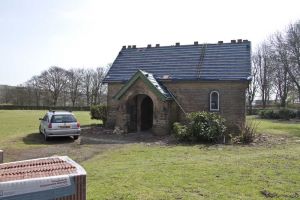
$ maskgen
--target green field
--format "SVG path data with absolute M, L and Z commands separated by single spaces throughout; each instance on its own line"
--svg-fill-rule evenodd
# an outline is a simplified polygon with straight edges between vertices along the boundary
M 270 196 L 274 199 L 300 199 L 300 125 L 296 122 L 273 121 L 256 119 L 251 117 L 247 120 L 258 120 L 260 133 L 273 135 L 272 137 L 285 137 L 289 140 L 280 144 L 242 145 L 162 145 L 152 143 L 135 143 L 119 145 L 115 148 L 108 149 L 85 160 L 79 161 L 85 168 L 88 174 L 87 191 L 88 199 L 218 199 L 265 199 Z M 12 151 L 16 148 L 21 148 L 29 152 L 32 148 L 48 149 L 49 142 L 39 145 L 26 144 L 22 139 L 33 132 L 37 132 L 38 118 L 43 115 L 45 111 L 0 111 L 0 148 L 7 147 Z M 94 148 L 102 148 L 102 143 L 97 146 L 72 144 L 63 144 L 73 149 L 74 153 L 66 154 L 77 161 L 76 152 L 86 148 L 85 152 L 90 151 Z M 75 112 L 82 125 L 96 122 L 90 120 L 88 112 Z M 63 150 L 61 154 L 67 153 Z
M 38 132 L 39 122 L 40 124 L 39 118 L 41 118 L 45 115 L 46 111 L 36 110 L 0 110 L 0 147 L 10 146 L 13 141 L 14 145 L 20 147 L 29 148 L 28 144 L 25 146 L 21 138 L 29 134 Z M 74 113 L 81 125 L 86 125 L 90 124 L 99 123 L 99 121 L 90 119 L 89 112 L 83 111 L 78 111 Z
M 202 145 L 190 146 L 156 146 L 148 147 L 144 145 L 132 145 L 125 148 L 109 152 L 103 155 L 97 156 L 83 163 L 83 165 L 89 174 L 88 179 L 88 199 L 183 199 L 252 199 L 266 199 L 261 193 L 266 191 L 280 199 L 291 199 L 294 197 L 300 198 L 299 194 L 300 190 L 299 186 L 300 180 L 300 145 L 287 145 L 275 147 L 255 147 L 227 146 L 215 146 L 207 147 Z
M 271 134 L 279 135 L 292 136 L 296 136 L 300 137 L 300 120 L 296 121 L 291 120 L 289 121 L 272 120 L 262 119 L 258 119 L 257 116 L 249 116 L 248 119 L 248 121 L 254 121 L 257 123 L 258 127 L 258 131 L 261 132 Z

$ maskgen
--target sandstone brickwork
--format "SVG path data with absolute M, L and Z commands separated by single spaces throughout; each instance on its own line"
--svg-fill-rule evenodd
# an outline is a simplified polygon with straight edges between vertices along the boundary
M 186 112 L 209 111 L 210 91 L 219 91 L 219 99 L 220 109 L 216 112 L 225 117 L 227 125 L 232 132 L 238 131 L 238 124 L 241 124 L 245 122 L 245 92 L 248 85 L 247 81 L 219 81 L 199 82 L 193 81 L 195 82 L 164 82 L 163 84 L 170 90 L 184 110 Z M 174 100 L 168 101 L 164 101 L 154 94 L 144 82 L 138 79 L 119 100 L 113 99 L 113 96 L 121 89 L 124 84 L 118 83 L 108 83 L 108 90 L 107 102 L 108 108 L 108 117 L 107 126 L 111 128 L 117 126 L 123 129 L 127 130 L 130 122 L 130 115 L 129 117 L 127 106 L 130 99 L 138 95 L 147 95 L 153 100 L 153 126 L 152 131 L 156 134 L 160 135 L 169 133 L 172 124 L 176 121 L 184 121 L 184 114 Z

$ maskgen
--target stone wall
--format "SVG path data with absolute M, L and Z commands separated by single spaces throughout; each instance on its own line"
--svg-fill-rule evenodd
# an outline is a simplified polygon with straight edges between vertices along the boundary
M 117 112 L 119 106 L 119 102 L 118 100 L 114 100 L 113 97 L 118 91 L 122 88 L 123 84 L 117 83 L 109 83 L 108 86 L 107 99 L 108 113 L 108 117 L 106 125 L 109 128 L 114 128 L 115 124 L 116 124 Z
M 245 94 L 248 83 L 246 82 L 236 82 L 225 81 L 221 82 L 176 82 L 178 83 L 171 82 L 163 83 L 174 95 L 186 112 L 205 111 L 209 111 L 209 104 L 210 92 L 215 90 L 219 92 L 219 111 L 217 112 L 225 118 L 227 122 L 227 126 L 233 131 L 237 131 L 238 128 L 237 125 L 245 122 L 246 112 L 245 107 L 246 99 Z M 184 116 L 183 112 L 180 112 L 180 120 L 183 121 L 184 120 Z
M 169 112 L 169 110 L 172 106 L 173 102 L 168 101 L 164 101 L 151 91 L 147 85 L 141 80 L 137 80 L 128 90 L 120 100 L 113 99 L 114 95 L 120 90 L 123 85 L 114 83 L 108 85 L 108 115 L 107 126 L 112 129 L 114 126 L 118 126 L 126 132 L 126 129 L 128 129 L 128 121 L 130 117 L 127 112 L 126 106 L 130 99 L 138 95 L 146 95 L 150 97 L 153 103 L 153 125 L 152 130 L 155 134 L 159 135 L 163 135 L 169 133 L 170 129 L 170 123 L 174 117 L 172 112 Z
M 237 131 L 237 125 L 245 122 L 245 93 L 248 83 L 246 82 L 236 82 L 225 81 L 221 82 L 165 82 L 164 84 L 175 96 L 185 111 L 186 112 L 205 111 L 209 111 L 209 96 L 211 91 L 215 90 L 219 92 L 219 96 L 220 110 L 217 112 L 224 116 L 227 122 L 227 126 L 233 131 Z M 174 121 L 183 121 L 185 117 L 183 113 L 179 108 L 174 101 L 162 101 L 153 93 L 149 89 L 141 80 L 138 80 L 119 101 L 112 98 L 121 88 L 124 84 L 114 83 L 108 84 L 108 95 L 107 99 L 108 103 L 108 118 L 107 125 L 112 128 L 117 124 L 121 124 L 124 125 L 127 118 L 126 113 L 126 101 L 131 97 L 140 94 L 146 94 L 151 98 L 154 104 L 153 123 L 153 131 L 158 134 L 164 134 L 169 132 L 171 126 Z M 119 122 L 115 121 L 119 118 Z

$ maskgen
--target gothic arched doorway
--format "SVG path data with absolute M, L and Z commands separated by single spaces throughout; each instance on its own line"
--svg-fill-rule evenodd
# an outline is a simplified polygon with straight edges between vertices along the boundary
M 141 129 L 142 131 L 151 129 L 153 124 L 153 103 L 150 97 L 148 96 L 147 96 L 142 100 L 141 105 Z
M 127 101 L 127 113 L 129 118 L 128 125 L 128 132 L 144 131 L 147 130 L 151 129 L 153 125 L 153 103 L 152 99 L 148 96 L 144 94 L 139 94 L 134 96 Z

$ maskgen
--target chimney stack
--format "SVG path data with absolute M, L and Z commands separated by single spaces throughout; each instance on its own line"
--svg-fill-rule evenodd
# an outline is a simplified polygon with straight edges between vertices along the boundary
M 244 42 L 249 42 L 249 41 L 245 39 L 245 40 L 242 41 Z
M 156 44 L 156 47 L 160 47 L 160 44 Z
M 176 46 L 180 46 L 180 43 L 178 42 L 174 45 Z
M 223 44 L 223 41 L 218 41 L 218 44 Z
M 135 49 L 136 49 L 136 45 L 133 45 L 132 48 Z
M 198 41 L 194 41 L 194 45 L 197 46 L 198 45 Z
M 122 50 L 126 49 L 126 46 L 122 46 Z
M 242 39 L 238 39 L 237 41 L 238 43 L 242 43 Z
M 127 45 L 129 46 L 126 48 L 131 49 L 131 45 Z
M 231 43 L 236 43 L 236 40 L 231 40 Z
M 148 43 L 147 48 L 151 48 L 151 44 L 149 44 Z

